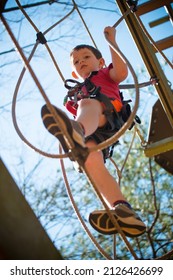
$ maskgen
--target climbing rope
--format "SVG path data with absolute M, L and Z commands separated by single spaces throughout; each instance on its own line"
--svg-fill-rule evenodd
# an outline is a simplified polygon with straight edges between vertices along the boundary
M 25 67 L 23 68 L 18 80 L 15 90 L 12 103 L 12 117 L 14 126 L 19 136 L 29 147 L 33 149 L 37 152 L 44 156 L 54 158 L 64 158 L 69 157 L 69 153 L 58 155 L 60 154 L 51 154 L 44 152 L 33 145 L 25 138 L 20 129 L 17 123 L 17 120 L 15 111 L 18 91 L 22 80 L 26 70 L 27 68 L 40 91 L 40 92 L 45 100 L 46 103 L 56 121 L 58 122 L 57 115 L 54 108 L 47 97 L 42 87 L 35 74 L 30 65 L 31 59 L 32 59 L 37 47 L 38 47 L 39 43 L 43 43 L 43 41 L 52 60 L 55 66 L 55 67 L 63 81 L 65 80 L 55 59 L 52 52 L 49 47 L 44 36 L 44 35 L 57 25 L 68 17 L 74 10 L 74 6 L 73 8 L 67 15 L 60 20 L 56 22 L 53 26 L 45 31 L 46 32 L 41 33 L 33 22 L 25 11 L 20 4 L 21 3 L 17 0 L 16 1 L 20 9 L 26 18 L 30 23 L 37 33 L 37 40 L 35 46 L 34 46 L 28 59 L 24 56 L 23 52 L 13 34 L 4 18 L 2 17 L 2 21 L 11 38 L 17 49 L 25 65 Z M 43 40 L 40 42 L 41 38 Z
M 18 80 L 14 94 L 12 104 L 12 117 L 14 126 L 20 138 L 31 148 L 42 155 L 47 157 L 54 158 L 64 158 L 69 157 L 70 153 L 62 154 L 61 155 L 57 154 L 50 154 L 43 151 L 37 148 L 29 142 L 26 138 L 22 133 L 17 123 L 16 112 L 15 114 L 16 108 L 17 96 L 20 85 L 26 70 L 27 68 L 30 73 L 37 86 L 53 116 L 53 117 L 58 124 L 58 117 L 53 106 L 47 97 L 42 87 L 30 65 L 31 60 L 33 57 L 37 47 L 39 43 L 40 43 L 44 44 L 52 60 L 55 67 L 63 82 L 65 81 L 65 79 L 56 61 L 52 52 L 47 43 L 45 36 L 48 32 L 64 20 L 69 16 L 70 16 L 76 9 L 81 19 L 83 17 L 82 16 L 75 2 L 76 1 L 73 1 L 74 5 L 71 11 L 61 19 L 54 24 L 44 32 L 43 33 L 39 31 L 39 30 L 31 19 L 23 8 L 18 0 L 16 0 L 16 2 L 19 8 L 29 22 L 37 33 L 37 40 L 35 46 L 34 46 L 28 59 L 24 56 L 23 52 L 13 34 L 4 18 L 2 17 L 2 21 L 11 38 L 17 49 L 25 65 L 25 66 L 22 71 Z M 83 20 L 84 25 L 87 31 L 91 37 L 94 44 L 96 46 L 95 42 L 91 35 L 87 26 Z
M 6 29 L 9 34 L 19 53 L 21 57 L 23 62 L 25 63 L 25 67 L 22 72 L 16 86 L 15 93 L 13 97 L 12 108 L 12 114 L 14 126 L 19 136 L 26 144 L 37 152 L 45 156 L 48 156 L 58 158 L 60 157 L 59 155 L 51 155 L 40 150 L 33 146 L 23 135 L 18 127 L 15 113 L 15 109 L 17 96 L 17 91 L 18 91 L 21 80 L 24 74 L 26 69 L 28 69 L 32 77 L 41 93 L 44 98 L 49 109 L 58 123 L 58 118 L 57 120 L 56 115 L 57 115 L 54 108 L 51 104 L 48 98 L 36 76 L 32 68 L 29 63 L 29 62 L 28 58 L 27 60 L 21 49 L 17 41 L 7 23 L 3 16 L 1 16 L 1 19 Z M 31 54 L 30 59 L 32 57 L 37 45 L 37 42 Z M 61 155 L 62 158 L 63 157 L 67 157 L 68 155 L 67 153 L 66 155 Z
M 75 202 L 69 185 L 66 173 L 63 160 L 61 158 L 60 160 L 62 171 L 63 176 L 67 191 L 69 197 L 71 201 L 73 207 L 81 224 L 93 243 L 97 248 L 100 253 L 107 259 L 112 259 L 102 248 L 98 243 L 89 230 L 81 215 Z M 126 245 L 129 251 L 135 259 L 139 259 L 138 258 L 130 243 L 127 239 L 125 235 L 121 229 L 117 221 L 113 215 L 105 202 L 102 197 L 102 196 L 98 190 L 96 185 L 95 184 L 92 180 L 90 176 L 84 168 L 83 171 L 87 177 L 89 179 L 88 180 L 93 187 L 97 196 L 107 212 L 113 224 L 115 225 L 118 232 L 122 239 Z M 61 145 L 60 147 L 60 153 L 62 152 Z
M 106 259 L 112 259 L 102 248 L 95 238 L 94 238 L 83 219 L 73 197 L 66 173 L 66 170 L 64 164 L 64 162 L 61 158 L 60 160 L 61 168 L 64 181 L 69 198 L 76 214 L 80 222 L 87 234 L 98 250 Z M 59 153 L 62 154 L 62 149 L 60 144 L 59 149 Z
M 9 28 L 4 22 L 4 24 L 10 35 L 15 45 L 25 64 L 25 66 L 19 78 L 15 92 L 13 100 L 12 110 L 13 122 L 16 130 L 19 136 L 26 144 L 39 153 L 45 156 L 55 158 L 62 158 L 69 157 L 69 154 L 59 155 L 55 155 L 46 153 L 35 147 L 24 137 L 17 124 L 17 120 L 15 114 L 16 103 L 18 90 L 26 69 L 26 67 L 29 71 L 45 101 L 52 114 L 54 119 L 58 122 L 56 113 L 52 105 L 46 95 L 42 87 L 32 69 L 29 63 L 31 60 L 40 41 L 44 44 L 60 76 L 63 81 L 65 80 L 62 73 L 59 68 L 50 49 L 44 36 L 50 30 L 65 19 L 76 9 L 81 18 L 82 16 L 74 1 L 73 0 L 74 5 L 73 9 L 63 18 L 59 21 L 52 26 L 54 27 L 47 29 L 44 33 L 40 32 L 28 15 L 25 11 L 20 4 L 19 0 L 15 0 L 24 15 L 33 27 L 37 33 L 37 41 L 34 47 L 28 60 L 27 60 L 18 44 Z M 101 150 L 109 146 L 120 138 L 130 126 L 134 119 L 138 107 L 139 99 L 139 88 L 137 78 L 135 73 L 132 67 L 126 57 L 118 50 L 117 50 L 115 46 L 112 46 L 114 49 L 116 51 L 126 60 L 130 70 L 134 78 L 135 83 L 134 86 L 136 90 L 136 101 L 133 112 L 128 120 L 124 126 L 120 130 L 116 135 L 110 138 L 96 147 L 90 148 L 90 152 L 94 150 Z M 119 23 L 131 12 L 131 8 L 129 8 L 125 15 L 124 14 L 118 22 Z M 85 23 L 85 27 L 88 33 L 89 29 Z M 117 26 L 116 22 L 113 26 Z M 93 37 L 92 40 L 93 42 Z
M 44 36 L 44 33 L 40 32 L 24 10 L 23 9 L 18 0 L 16 1 L 19 7 L 25 16 L 29 21 L 37 33 L 37 41 L 28 60 L 23 53 L 18 43 L 9 27 L 4 18 L 2 16 L 2 21 L 4 25 L 16 47 L 25 65 L 24 69 L 23 69 L 18 81 L 15 92 L 13 102 L 12 108 L 14 125 L 19 135 L 23 141 L 36 151 L 43 155 L 50 156 L 50 154 L 47 154 L 34 147 L 27 140 L 20 132 L 18 127 L 16 118 L 15 113 L 15 108 L 18 90 L 22 79 L 26 69 L 28 69 L 47 105 L 56 122 L 59 123 L 58 117 L 53 106 L 51 104 L 33 70 L 31 66 L 30 67 L 30 62 L 39 43 L 41 43 L 45 45 L 63 81 L 64 81 L 64 78 L 60 71 L 60 70 L 54 59 L 53 55 L 47 44 L 47 42 Z M 118 224 L 116 220 L 110 211 L 103 199 L 100 193 L 94 183 L 84 168 L 83 172 L 84 171 L 89 181 L 94 187 L 95 191 L 107 212 L 112 222 L 113 222 L 122 238 L 127 246 L 127 247 L 136 260 L 138 258 L 133 249 Z M 138 86 L 137 88 L 138 83 L 137 78 L 134 72 L 132 67 L 123 54 L 113 46 L 110 44 L 112 48 L 122 56 L 126 60 L 132 74 L 134 78 L 135 83 L 135 87 L 138 94 L 136 100 L 135 107 L 129 119 L 124 127 L 124 131 L 122 133 L 131 125 L 135 116 L 138 105 L 139 97 Z M 58 157 L 62 159 L 65 155 L 55 155 L 51 157 Z M 107 141 L 106 146 L 102 146 L 103 148 L 109 146 L 109 141 Z M 113 142 L 117 141 L 113 136 Z M 73 142 L 69 144 L 73 146 Z M 67 153 L 66 156 L 70 156 Z M 79 212 L 78 215 L 79 217 Z M 90 236 L 89 232 L 88 233 Z M 78 11 L 79 14 L 79 10 Z
M 48 108 L 53 116 L 56 123 L 59 124 L 59 120 L 56 112 L 54 108 L 48 98 L 38 79 L 35 74 L 30 64 L 32 58 L 39 44 L 39 43 L 44 44 L 62 81 L 66 81 L 55 59 L 51 50 L 48 45 L 46 40 L 45 35 L 46 34 L 75 11 L 78 13 L 87 31 L 91 38 L 93 43 L 96 47 L 94 40 L 74 0 L 72 0 L 73 4 L 72 10 L 64 17 L 49 28 L 44 32 L 40 32 L 36 26 L 20 4 L 19 0 L 15 0 L 24 15 L 29 22 L 37 33 L 37 40 L 35 45 L 28 59 L 25 56 L 6 21 L 2 15 L 1 19 L 5 27 L 16 47 L 25 65 L 21 73 L 17 83 L 13 99 L 12 106 L 12 114 L 14 126 L 20 138 L 29 146 L 37 152 L 47 157 L 60 158 L 61 167 L 64 179 L 70 199 L 80 221 L 86 232 L 97 248 L 105 258 L 112 259 L 100 246 L 94 238 L 86 226 L 74 201 L 65 172 L 64 164 L 62 159 L 70 156 L 70 153 L 62 154 L 62 150 L 60 150 L 58 155 L 54 155 L 46 153 L 35 147 L 24 137 L 20 130 L 18 126 L 15 112 L 16 108 L 17 95 L 19 90 L 20 85 L 27 68 L 37 86 L 46 103 Z M 139 88 L 150 85 L 157 82 L 157 78 L 153 77 L 150 81 L 145 83 L 139 84 L 138 80 L 133 68 L 128 60 L 120 50 L 113 44 L 109 40 L 106 33 L 105 38 L 112 49 L 116 52 L 125 60 L 134 80 L 134 85 L 120 85 L 120 89 L 127 88 L 135 88 L 136 93 L 135 98 L 134 107 L 128 120 L 118 132 L 112 137 L 100 144 L 93 148 L 89 148 L 89 152 L 102 150 L 107 147 L 116 142 L 126 131 L 131 125 L 134 120 L 138 108 L 139 100 Z M 105 203 L 100 193 L 84 167 L 82 166 L 83 170 L 87 177 L 89 181 L 94 187 L 94 189 L 99 198 L 106 210 L 111 220 L 116 227 L 121 237 L 125 243 L 127 247 L 135 259 L 139 259 L 118 224 L 116 220 Z M 144 146 L 146 143 L 143 138 L 137 127 L 135 125 L 135 130 L 131 145 L 127 154 L 125 161 L 126 162 L 128 156 L 134 140 L 136 134 L 137 132 Z M 130 7 L 127 12 L 112 26 L 116 28 L 127 15 L 131 12 L 133 7 Z M 69 135 L 68 139 L 70 146 L 73 148 L 74 145 Z M 119 176 L 121 176 L 125 163 L 124 164 L 119 172 Z M 66 133 L 66 130 L 61 132 Z

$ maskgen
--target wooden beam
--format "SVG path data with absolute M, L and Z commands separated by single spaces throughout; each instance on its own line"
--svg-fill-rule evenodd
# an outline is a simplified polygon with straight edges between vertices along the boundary
M 62 257 L 51 241 L 47 234 L 43 228 L 32 210 L 14 181 L 1 159 L 0 160 L 0 259 L 21 260 L 55 260 L 62 259 Z
M 137 6 L 137 10 L 136 13 L 139 17 L 140 16 L 154 10 L 164 6 L 168 5 L 172 3 L 172 0 L 151 0 L 149 1 L 148 1 L 142 4 Z
M 148 144 L 146 148 L 144 150 L 145 155 L 148 157 L 152 157 L 169 151 L 173 150 L 173 137 L 170 137 L 166 138 L 151 144 Z
M 159 81 L 157 85 L 155 85 L 155 88 L 159 96 L 159 98 L 165 111 L 171 126 L 173 127 L 173 97 L 170 85 L 169 85 L 166 77 L 162 69 L 154 51 L 153 52 L 153 47 L 148 38 L 145 34 L 140 26 L 136 17 L 134 13 L 130 13 L 126 18 L 125 20 L 139 51 L 146 67 L 149 73 L 150 77 L 157 77 Z M 127 11 L 128 7 L 125 1 L 117 0 L 117 4 L 119 8 L 123 15 L 126 11 Z M 163 5 L 163 1 L 154 1 L 155 2 L 162 2 L 162 6 Z M 167 2 L 169 1 L 164 1 Z
M 156 20 L 149 22 L 150 29 L 151 28 L 152 28 L 159 25 L 169 21 L 170 20 L 169 16 L 164 16 L 166 17 L 162 17 Z
M 144 151 L 145 155 L 149 157 L 153 157 L 157 164 L 158 164 L 168 172 L 172 174 L 173 174 L 173 129 L 170 124 L 163 108 L 161 104 L 159 98 L 154 105 L 153 105 L 151 118 L 149 127 L 147 143 L 148 143 Z
M 161 50 L 167 49 L 173 47 L 173 36 L 170 36 L 168 37 L 158 41 L 156 41 L 156 45 L 160 51 Z

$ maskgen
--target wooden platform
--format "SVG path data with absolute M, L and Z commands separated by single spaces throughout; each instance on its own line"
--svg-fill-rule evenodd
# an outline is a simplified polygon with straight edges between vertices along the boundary
M 62 259 L 62 257 L 51 241 L 47 234 L 41 225 L 31 208 L 27 202 L 19 189 L 2 161 L 0 159 L 0 259 L 27 260 L 55 260 Z

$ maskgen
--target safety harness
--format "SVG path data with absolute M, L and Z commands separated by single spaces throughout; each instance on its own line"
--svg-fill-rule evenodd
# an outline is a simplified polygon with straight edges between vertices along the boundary
M 124 100 L 122 92 L 120 91 L 121 103 L 117 100 L 110 99 L 105 94 L 101 93 L 101 88 L 96 86 L 91 80 L 92 76 L 97 74 L 97 71 L 93 71 L 89 77 L 85 79 L 85 81 L 81 83 L 75 80 L 71 79 L 67 79 L 65 82 L 65 86 L 68 90 L 67 94 L 64 99 L 64 105 L 70 113 L 72 113 L 75 118 L 78 106 L 77 102 L 82 99 L 86 98 L 97 99 L 103 104 L 104 108 L 104 112 L 103 112 L 107 119 L 107 122 L 105 126 L 97 129 L 93 134 L 86 138 L 86 141 L 91 138 L 95 140 L 98 144 L 113 136 L 123 125 L 128 119 L 131 113 L 131 108 L 129 104 L 132 100 Z M 111 146 L 103 150 L 104 160 L 112 156 L 114 147 L 118 142 L 118 141 Z M 85 86 L 87 93 L 83 94 L 82 88 Z M 136 115 L 136 121 L 140 124 L 140 119 Z M 129 130 L 135 125 L 134 121 Z

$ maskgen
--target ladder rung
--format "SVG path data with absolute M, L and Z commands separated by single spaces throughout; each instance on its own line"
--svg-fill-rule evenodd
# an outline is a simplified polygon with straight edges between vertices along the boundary
M 152 157 L 162 153 L 167 152 L 171 150 L 173 150 L 173 137 L 169 137 L 164 139 L 163 139 L 157 142 L 152 143 L 147 145 L 147 146 L 144 151 L 145 155 L 148 157 Z
M 137 9 L 136 14 L 139 16 L 147 13 L 154 10 L 164 6 L 168 5 L 172 3 L 172 0 L 164 0 L 164 2 L 163 4 L 163 0 L 151 0 L 149 1 L 144 3 L 138 6 Z

